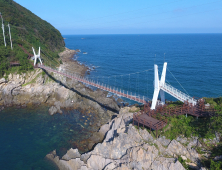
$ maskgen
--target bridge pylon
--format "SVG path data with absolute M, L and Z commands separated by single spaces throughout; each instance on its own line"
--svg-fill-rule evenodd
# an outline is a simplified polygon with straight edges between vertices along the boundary
M 32 48 L 34 55 L 33 57 L 34 61 L 34 67 L 36 64 L 38 58 L 42 66 L 42 62 L 40 56 L 40 46 L 39 49 L 38 54 L 36 56 L 35 49 L 32 47 Z
M 155 63 L 154 68 L 154 90 L 152 102 L 151 108 L 152 110 L 156 108 L 156 105 L 158 101 L 159 92 L 160 94 L 161 100 L 161 104 L 165 104 L 165 93 L 160 87 L 165 85 L 166 70 L 167 66 L 167 62 L 164 62 L 161 78 L 159 81 L 158 68 L 158 67 Z

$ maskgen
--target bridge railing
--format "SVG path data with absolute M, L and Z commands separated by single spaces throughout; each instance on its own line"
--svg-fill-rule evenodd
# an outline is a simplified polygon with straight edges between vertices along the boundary
M 124 92 L 124 90 L 116 88 L 112 88 L 111 86 L 104 84 L 99 83 L 89 79 L 76 74 L 67 72 L 68 71 L 54 69 L 50 67 L 42 65 L 39 64 L 38 67 L 46 70 L 51 71 L 56 73 L 61 74 L 72 79 L 74 79 L 78 81 L 95 87 L 118 95 L 124 97 L 125 97 L 131 100 L 137 101 L 137 102 L 145 104 L 149 102 L 151 100 L 143 96 L 137 95 L 127 91 Z
M 188 102 L 194 104 L 194 106 L 197 102 L 197 100 L 186 94 L 177 89 L 170 85 L 166 83 L 165 82 L 164 86 L 159 87 L 166 92 L 171 94 L 171 95 L 175 97 L 179 100 L 183 102 L 188 101 Z

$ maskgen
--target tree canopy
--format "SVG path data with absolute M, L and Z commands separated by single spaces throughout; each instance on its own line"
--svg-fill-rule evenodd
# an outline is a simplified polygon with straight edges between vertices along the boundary
M 10 62 L 19 62 L 21 66 L 18 68 L 22 71 L 32 67 L 30 63 L 27 59 L 28 56 L 20 46 L 17 45 L 22 45 L 27 52 L 32 54 L 32 46 L 37 50 L 39 45 L 44 52 L 44 53 L 48 55 L 54 59 L 58 58 L 58 52 L 62 51 L 65 45 L 64 40 L 60 32 L 56 29 L 50 24 L 46 21 L 43 20 L 28 10 L 12 0 L 0 0 L 0 11 L 4 20 L 4 25 L 6 42 L 7 46 L 5 47 L 3 38 L 2 29 L 0 29 L 0 78 L 5 73 L 10 71 Z M 13 44 L 13 50 L 11 50 L 8 23 L 10 24 L 12 40 Z

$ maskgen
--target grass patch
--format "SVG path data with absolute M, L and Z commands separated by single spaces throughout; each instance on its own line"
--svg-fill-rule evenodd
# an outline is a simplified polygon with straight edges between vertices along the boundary
M 132 113 L 139 112 L 140 111 L 139 107 L 137 110 L 131 111 L 132 110 L 128 111 Z
M 136 125 L 133 126 L 138 130 L 139 130 L 139 127 Z
M 168 138 L 172 140 L 177 138 L 177 137 L 182 135 L 185 137 L 189 138 L 193 136 L 200 136 L 203 138 L 212 139 L 216 136 L 215 135 L 212 129 L 209 129 L 210 123 L 210 118 L 202 118 L 196 119 L 195 117 L 191 116 L 179 115 L 181 116 L 177 116 L 169 117 L 168 119 L 168 123 L 162 130 L 159 134 Z
M 205 103 L 208 103 L 213 106 L 221 106 L 222 108 L 222 97 L 214 98 L 208 98 L 204 97 Z
M 35 83 L 38 77 L 39 77 L 43 74 L 41 73 L 40 73 L 36 75 L 36 77 L 29 82 L 22 85 L 22 87 L 27 86 L 27 85 Z
M 195 148 L 198 153 L 200 154 L 204 154 L 205 152 L 200 149 L 202 148 L 199 147 L 197 147 Z
M 178 160 L 186 170 L 189 170 L 189 166 L 187 165 L 185 159 L 184 161 L 180 155 L 178 158 Z
M 157 144 L 156 143 L 152 144 L 159 150 L 159 148 Z
M 180 101 L 176 101 L 172 102 L 173 101 L 169 102 L 169 101 L 165 103 L 169 106 L 166 107 L 170 107 L 173 108 L 178 106 L 182 106 L 184 103 Z

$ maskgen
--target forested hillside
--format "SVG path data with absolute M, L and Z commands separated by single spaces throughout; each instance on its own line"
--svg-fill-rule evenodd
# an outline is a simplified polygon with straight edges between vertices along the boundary
M 28 52 L 32 54 L 32 46 L 37 50 L 39 46 L 40 46 L 45 55 L 50 56 L 52 60 L 56 60 L 58 57 L 58 53 L 64 49 L 65 44 L 60 32 L 56 29 L 50 24 L 46 21 L 43 20 L 31 12 L 12 0 L 0 0 L 0 11 L 4 20 L 4 24 L 6 40 L 7 45 L 5 48 L 4 41 L 2 31 L 4 31 L 0 27 L 0 77 L 2 77 L 4 73 L 8 73 L 16 68 L 10 67 L 10 62 L 19 62 L 20 66 L 17 67 L 18 71 L 24 71 L 32 69 L 32 66 L 27 58 L 29 56 L 24 51 L 19 45 L 19 44 L 23 46 Z M 11 33 L 13 45 L 13 50 L 11 50 L 8 23 L 10 24 L 11 29 Z M 43 53 L 41 53 L 42 58 L 46 60 Z M 2 22 L 1 17 L 0 20 Z

